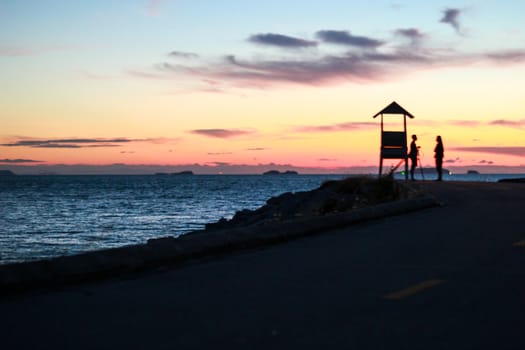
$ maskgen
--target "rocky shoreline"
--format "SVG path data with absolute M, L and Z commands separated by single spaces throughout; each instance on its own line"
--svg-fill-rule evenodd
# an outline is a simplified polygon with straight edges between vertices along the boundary
M 391 178 L 374 179 L 363 177 L 327 182 L 317 189 L 311 191 L 295 193 L 288 193 L 269 199 L 266 205 L 254 211 L 240 211 L 230 220 L 223 219 L 216 223 L 208 225 L 205 230 L 195 231 L 178 238 L 168 237 L 150 240 L 145 244 L 103 250 L 39 261 L 4 265 L 0 265 L 0 295 L 40 287 L 46 287 L 111 277 L 148 270 L 167 265 L 174 265 L 192 259 L 222 254 L 237 250 L 262 246 L 322 232 L 360 222 L 404 213 L 438 205 L 435 198 Z
M 246 209 L 237 212 L 231 220 L 222 219 L 215 223 L 206 224 L 206 230 L 227 229 L 263 224 L 270 222 L 277 222 L 302 218 L 317 217 L 329 214 L 349 212 L 349 211 L 382 203 L 419 197 L 422 193 L 403 183 L 395 181 L 390 175 L 379 179 L 365 176 L 357 176 L 339 180 L 327 181 L 318 188 L 313 190 L 294 193 L 288 192 L 269 199 L 265 205 L 255 210 Z

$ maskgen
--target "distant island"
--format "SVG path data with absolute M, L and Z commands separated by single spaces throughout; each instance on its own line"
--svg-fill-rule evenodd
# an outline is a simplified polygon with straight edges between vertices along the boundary
M 298 172 L 289 170 L 282 172 L 281 172 L 277 170 L 271 170 L 263 173 L 263 175 L 298 175 Z
M 160 176 L 171 176 L 188 175 L 194 175 L 193 171 L 183 171 L 179 172 L 170 173 L 158 172 L 153 175 Z
M 16 174 L 9 170 L 0 170 L 0 176 L 15 176 Z
M 472 175 L 476 175 L 480 174 L 478 171 L 474 170 L 469 170 L 468 169 L 467 174 Z

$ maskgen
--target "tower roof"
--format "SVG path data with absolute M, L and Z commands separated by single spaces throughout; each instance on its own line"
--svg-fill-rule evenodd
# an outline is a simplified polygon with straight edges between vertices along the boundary
M 382 110 L 373 116 L 373 118 L 375 118 L 380 115 L 383 114 L 398 114 L 405 115 L 411 118 L 414 118 L 414 116 L 398 104 L 398 103 L 394 101 Z

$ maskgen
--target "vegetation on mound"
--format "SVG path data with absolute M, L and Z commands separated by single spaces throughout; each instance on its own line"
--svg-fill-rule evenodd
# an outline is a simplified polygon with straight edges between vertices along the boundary
M 205 229 L 219 229 L 246 226 L 272 221 L 288 220 L 300 217 L 319 216 L 334 213 L 339 213 L 376 204 L 410 198 L 418 196 L 418 192 L 403 183 L 395 181 L 391 175 L 379 178 L 364 176 L 357 177 L 351 177 L 341 180 L 333 180 L 325 182 L 318 188 L 310 191 L 293 193 L 289 192 L 270 198 L 265 205 L 255 210 L 246 209 L 237 212 L 231 220 L 222 219 L 215 223 L 207 224 Z

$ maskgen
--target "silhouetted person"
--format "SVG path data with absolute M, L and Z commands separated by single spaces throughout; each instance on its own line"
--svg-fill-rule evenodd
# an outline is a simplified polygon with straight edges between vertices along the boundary
M 438 174 L 438 178 L 437 181 L 442 181 L 442 168 L 444 153 L 444 149 L 441 136 L 437 136 L 436 141 L 437 143 L 434 150 L 435 154 L 435 156 L 436 170 Z
M 415 170 L 417 166 L 418 160 L 418 148 L 419 148 L 416 144 L 417 138 L 416 134 L 412 135 L 412 141 L 410 145 L 410 149 L 408 155 L 408 156 L 411 160 L 411 167 L 410 171 L 411 179 L 413 182 L 415 180 L 414 175 Z

